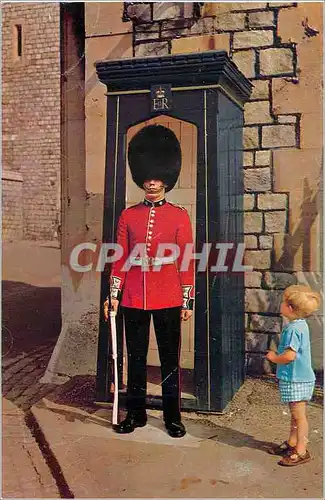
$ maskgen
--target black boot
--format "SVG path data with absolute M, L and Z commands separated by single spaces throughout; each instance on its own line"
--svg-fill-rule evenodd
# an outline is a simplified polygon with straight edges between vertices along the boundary
M 115 432 L 122 434 L 132 433 L 137 427 L 144 427 L 147 423 L 147 416 L 145 411 L 141 412 L 128 412 L 126 419 L 121 422 L 121 423 L 114 427 Z
M 165 422 L 165 426 L 169 435 L 174 438 L 179 438 L 183 437 L 186 433 L 186 429 L 181 421 L 177 421 L 173 422 Z

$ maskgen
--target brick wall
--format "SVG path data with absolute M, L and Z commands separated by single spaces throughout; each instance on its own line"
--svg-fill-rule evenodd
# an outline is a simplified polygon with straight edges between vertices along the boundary
M 3 220 L 4 237 L 12 239 L 57 239 L 60 217 L 60 42 L 60 10 L 59 3 L 14 3 L 2 5 L 3 18 L 2 27 L 3 57 L 3 82 L 2 86 L 3 96 L 3 161 L 6 170 L 18 173 L 23 177 L 19 197 L 15 203 L 19 203 L 21 214 L 17 219 L 13 212 L 11 223 L 15 220 L 15 230 L 11 227 L 7 216 Z M 22 28 L 22 56 L 18 55 L 17 36 L 17 24 Z M 4 198 L 4 213 L 9 214 L 11 209 L 15 210 L 7 195 Z M 11 199 L 18 195 L 17 187 L 12 190 L 8 184 L 4 184 L 5 189 L 11 190 Z
M 2 235 L 4 240 L 21 240 L 23 237 L 23 208 L 21 203 L 23 188 L 23 179 L 20 173 L 16 172 L 8 172 L 2 171 L 2 215 L 3 231 Z

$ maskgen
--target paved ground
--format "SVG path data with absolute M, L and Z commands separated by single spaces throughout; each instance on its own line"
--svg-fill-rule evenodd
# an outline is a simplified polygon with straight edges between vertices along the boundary
M 183 414 L 188 433 L 184 439 L 174 440 L 166 434 L 162 425 L 160 411 L 150 411 L 149 425 L 128 436 L 119 436 L 112 432 L 110 424 L 111 412 L 109 408 L 100 408 L 93 405 L 95 390 L 93 377 L 77 377 L 63 386 L 44 385 L 37 382 L 43 373 L 60 331 L 60 251 L 51 244 L 3 244 L 3 317 L 5 334 L 3 338 L 3 498 L 78 498 L 159 497 L 216 498 L 220 497 L 273 498 L 322 498 L 322 444 L 323 434 L 321 397 L 317 399 L 309 406 L 310 428 L 310 449 L 314 459 L 308 464 L 290 469 L 278 467 L 277 458 L 267 454 L 263 448 L 270 442 L 281 441 L 286 437 L 289 421 L 287 408 L 279 404 L 278 393 L 273 380 L 247 380 L 230 405 L 225 415 L 209 415 Z
M 45 461 L 37 443 L 26 424 L 24 412 L 5 398 L 2 398 L 2 420 L 3 424 L 2 441 L 2 451 L 3 455 L 2 466 L 2 498 L 59 498 L 58 490 L 52 474 Z
M 317 403 L 312 403 L 309 408 L 310 426 L 310 450 L 314 458 L 306 465 L 289 469 L 277 465 L 278 458 L 267 454 L 264 448 L 272 442 L 280 442 L 288 436 L 289 416 L 286 407 L 279 404 L 278 393 L 274 382 L 248 379 L 233 401 L 226 415 L 220 416 L 184 414 L 183 418 L 188 431 L 186 437 L 175 441 L 164 432 L 160 412 L 150 410 L 149 425 L 125 437 L 114 433 L 110 427 L 111 409 L 95 409 L 86 398 L 78 397 L 77 387 L 70 391 L 71 402 L 60 403 L 63 398 L 50 396 L 33 406 L 32 411 L 60 465 L 62 476 L 76 498 L 142 498 L 147 497 L 180 498 L 218 498 L 222 497 L 259 498 L 322 498 L 322 407 Z
M 3 424 L 2 455 L 3 463 L 2 498 L 59 498 L 60 494 L 51 470 L 37 441 L 33 432 L 33 417 L 30 411 L 31 405 L 56 388 L 49 386 L 45 386 L 37 382 L 43 374 L 61 328 L 60 311 L 60 249 L 52 243 L 19 242 L 21 243 L 4 243 L 2 247 L 2 407 Z

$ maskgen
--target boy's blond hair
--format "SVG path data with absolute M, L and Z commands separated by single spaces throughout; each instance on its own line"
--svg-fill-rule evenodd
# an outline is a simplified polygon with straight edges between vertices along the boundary
M 287 304 L 291 306 L 297 318 L 303 318 L 308 316 L 314 312 L 319 309 L 321 300 L 320 294 L 312 290 L 309 286 L 301 285 L 292 285 L 285 289 L 283 295 L 283 299 Z

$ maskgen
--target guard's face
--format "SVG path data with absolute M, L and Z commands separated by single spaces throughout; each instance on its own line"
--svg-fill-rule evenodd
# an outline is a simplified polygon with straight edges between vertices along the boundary
M 150 180 L 146 180 L 143 185 L 145 191 L 150 194 L 156 194 L 161 193 L 165 190 L 166 186 L 161 180 L 156 180 L 152 179 Z

